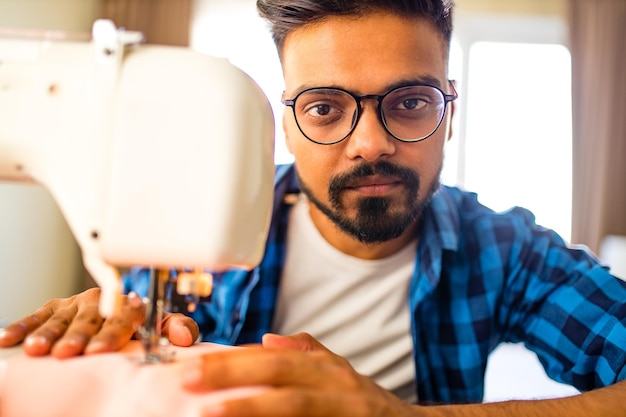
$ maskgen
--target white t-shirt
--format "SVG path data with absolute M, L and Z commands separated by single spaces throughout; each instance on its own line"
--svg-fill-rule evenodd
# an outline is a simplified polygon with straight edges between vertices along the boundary
M 301 195 L 290 214 L 287 242 L 287 256 L 280 287 L 273 332 L 286 335 L 301 332 L 308 332 L 333 352 L 346 358 L 359 373 L 370 377 L 383 387 L 391 391 L 408 402 L 415 402 L 413 348 L 408 297 L 410 281 L 415 265 L 416 241 L 386 259 L 364 260 L 344 254 L 329 244 L 317 230 L 310 217 L 307 198 Z

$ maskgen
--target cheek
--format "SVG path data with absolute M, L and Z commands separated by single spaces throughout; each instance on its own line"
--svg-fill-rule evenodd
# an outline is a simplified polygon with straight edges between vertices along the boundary
M 422 181 L 428 182 L 428 188 L 423 183 L 421 192 L 427 191 L 434 183 L 440 181 L 440 176 L 444 158 L 444 152 L 446 139 L 442 136 L 437 138 L 433 137 L 426 140 L 436 139 L 429 143 L 428 149 L 425 154 L 428 158 L 421 158 L 422 164 L 420 169 L 422 178 Z
M 310 144 L 302 144 L 307 139 L 303 138 L 296 139 L 299 143 L 293 147 L 293 155 L 294 155 L 298 172 L 303 181 L 317 193 L 326 191 L 329 179 L 333 172 L 333 164 L 330 159 L 324 155 L 325 148 L 316 149 L 322 145 Z M 322 191 L 318 187 L 323 187 Z
M 289 150 L 294 156 L 298 172 L 301 178 L 316 196 L 316 197 L 325 201 L 327 193 L 329 180 L 335 171 L 337 166 L 336 153 L 339 151 L 338 146 L 333 147 L 316 144 L 311 142 L 302 135 L 294 122 L 284 121 L 285 134 L 287 145 Z
M 398 163 L 407 167 L 410 167 L 418 173 L 421 181 L 420 188 L 420 194 L 428 191 L 434 183 L 439 181 L 439 175 L 443 163 L 445 139 L 442 135 L 431 137 L 422 142 L 414 143 L 401 144 L 398 153 Z
M 290 123 L 294 123 L 287 108 L 283 114 L 282 121 L 283 130 L 285 137 L 285 143 L 288 151 L 293 155 L 294 151 L 292 142 L 291 138 L 292 138 L 295 132 L 297 132 L 297 125 L 292 127 Z M 296 131 L 292 131 L 294 127 L 296 128 Z
M 287 148 L 294 156 L 300 172 L 306 168 L 318 166 L 319 175 L 328 171 L 329 160 L 333 154 L 331 149 L 327 146 L 316 144 L 308 140 L 300 131 L 292 115 L 286 115 L 283 118 L 283 126 Z

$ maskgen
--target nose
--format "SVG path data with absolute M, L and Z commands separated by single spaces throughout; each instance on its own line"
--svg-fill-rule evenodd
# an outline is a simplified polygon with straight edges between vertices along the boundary
M 347 139 L 346 151 L 347 155 L 350 159 L 356 159 L 361 158 L 369 162 L 374 162 L 380 158 L 394 154 L 396 150 L 396 141 L 385 129 L 380 118 L 376 100 L 369 100 L 360 102 L 362 107 L 359 118 L 356 122 L 355 128 Z

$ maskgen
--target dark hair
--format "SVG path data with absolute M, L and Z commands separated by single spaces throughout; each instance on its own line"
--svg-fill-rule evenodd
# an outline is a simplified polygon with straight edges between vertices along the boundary
M 257 8 L 260 16 L 269 22 L 273 39 L 280 54 L 286 37 L 293 30 L 310 23 L 318 22 L 330 16 L 359 16 L 375 11 L 387 11 L 400 16 L 425 18 L 433 24 L 438 29 L 444 40 L 447 47 L 449 47 L 452 30 L 452 18 L 453 0 L 257 0 Z

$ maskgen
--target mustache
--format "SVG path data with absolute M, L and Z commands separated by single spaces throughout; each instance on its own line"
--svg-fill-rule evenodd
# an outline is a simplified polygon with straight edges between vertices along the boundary
M 331 178 L 329 185 L 329 194 L 332 200 L 340 191 L 348 186 L 352 182 L 360 178 L 375 175 L 389 176 L 399 178 L 407 187 L 411 191 L 417 192 L 419 185 L 419 176 L 412 170 L 390 162 L 383 161 L 375 164 L 365 163 L 358 165 L 346 173 Z

